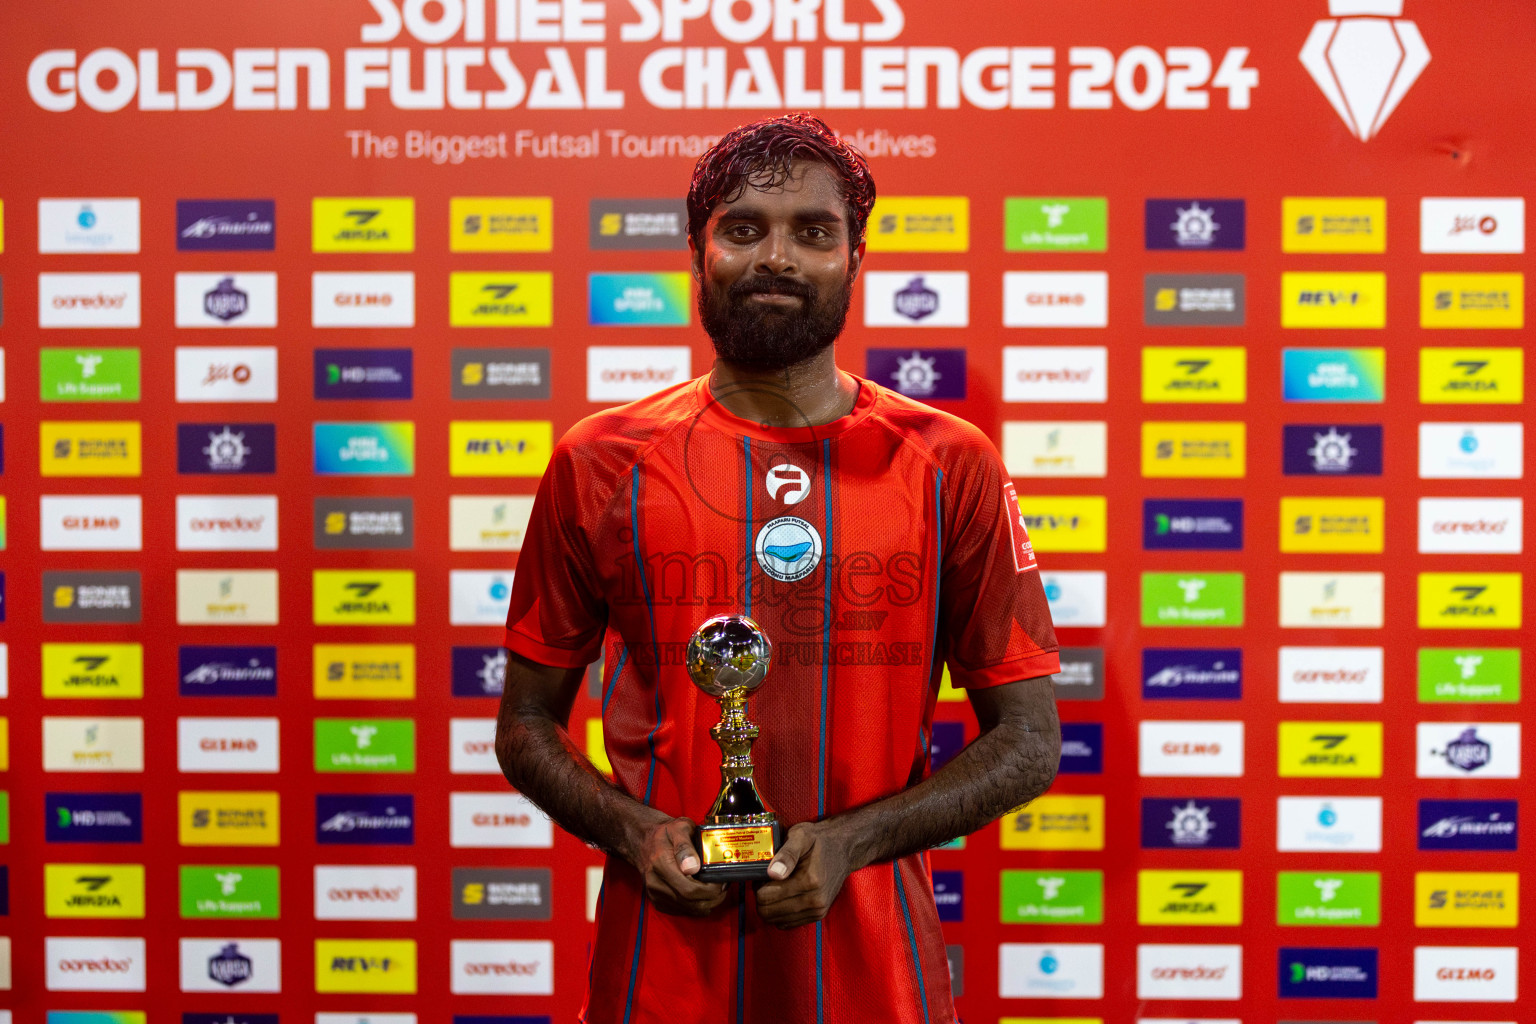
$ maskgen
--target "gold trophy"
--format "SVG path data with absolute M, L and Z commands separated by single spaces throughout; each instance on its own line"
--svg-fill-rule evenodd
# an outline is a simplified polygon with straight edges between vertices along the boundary
M 696 877 L 703 882 L 720 882 L 767 879 L 767 867 L 784 838 L 777 816 L 767 807 L 754 782 L 750 749 L 760 730 L 746 718 L 748 696 L 763 683 L 771 662 L 771 643 L 753 619 L 738 615 L 720 615 L 706 620 L 689 640 L 686 667 L 695 685 L 721 703 L 722 717 L 710 732 L 722 751 L 722 788 L 700 828 L 697 840 L 702 865 Z

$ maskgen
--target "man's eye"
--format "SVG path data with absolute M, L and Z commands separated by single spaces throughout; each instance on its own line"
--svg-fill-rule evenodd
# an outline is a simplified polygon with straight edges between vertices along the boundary
M 814 226 L 810 226 L 805 229 L 804 234 L 808 237 L 817 240 L 821 240 L 830 236 L 825 228 Z

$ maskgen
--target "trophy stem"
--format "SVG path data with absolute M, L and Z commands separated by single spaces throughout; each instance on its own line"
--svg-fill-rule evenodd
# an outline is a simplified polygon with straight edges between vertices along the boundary
M 722 708 L 722 720 L 711 728 L 711 733 L 722 753 L 721 769 L 722 788 L 705 821 L 712 823 L 755 823 L 775 820 L 755 786 L 751 747 L 761 730 L 746 718 L 747 692 L 739 687 L 719 697 Z

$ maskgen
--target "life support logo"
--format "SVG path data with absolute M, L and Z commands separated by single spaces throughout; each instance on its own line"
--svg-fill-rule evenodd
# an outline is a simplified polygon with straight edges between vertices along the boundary
M 809 575 L 819 565 L 823 552 L 822 540 L 813 525 L 798 517 L 784 516 L 772 520 L 763 526 L 757 535 L 755 543 L 755 553 L 758 564 L 770 577 L 785 582 L 795 582 Z
M 798 504 L 809 496 L 811 483 L 809 473 L 799 466 L 786 462 L 772 466 L 766 473 L 765 482 L 769 497 L 790 505 Z

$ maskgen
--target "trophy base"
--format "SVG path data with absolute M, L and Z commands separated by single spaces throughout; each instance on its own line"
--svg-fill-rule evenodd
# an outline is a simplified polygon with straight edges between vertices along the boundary
M 700 826 L 696 844 L 699 849 L 702 865 L 695 878 L 700 881 L 712 883 L 768 880 L 767 867 L 783 841 L 783 828 L 778 822 L 751 825 L 707 824 Z

